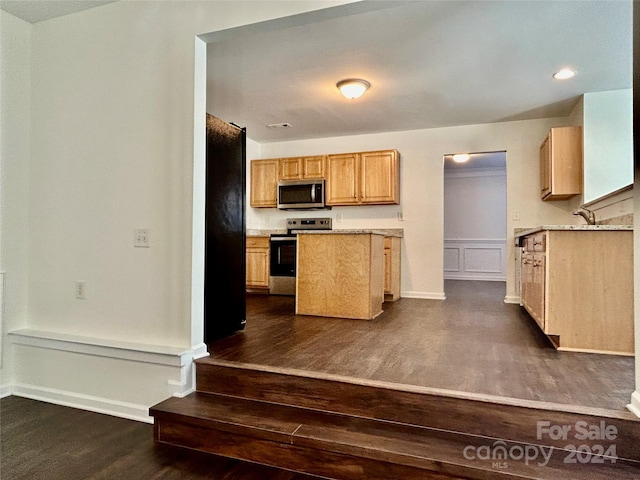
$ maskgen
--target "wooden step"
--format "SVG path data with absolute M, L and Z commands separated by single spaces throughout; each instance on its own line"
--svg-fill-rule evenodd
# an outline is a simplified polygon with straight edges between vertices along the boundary
M 426 388 L 347 378 L 338 376 L 217 360 L 208 357 L 196 361 L 196 378 L 198 391 L 304 408 L 324 412 L 333 412 L 352 417 L 377 420 L 514 442 L 562 449 L 571 445 L 595 452 L 605 451 L 613 445 L 618 458 L 640 462 L 640 421 L 629 412 L 592 409 L 521 400 L 475 395 Z M 595 438 L 582 438 L 585 428 Z M 562 428 L 566 431 L 566 435 L 551 435 Z M 606 439 L 596 434 L 606 434 Z
M 561 449 L 500 441 L 496 439 L 368 418 L 364 418 L 224 395 L 197 392 L 184 398 L 171 398 L 153 407 L 149 413 L 155 417 L 156 441 L 328 478 L 347 479 L 390 479 L 461 478 L 484 479 L 503 478 L 524 479 L 590 479 L 633 478 L 640 475 L 640 466 L 635 462 L 602 458 L 603 463 L 564 463 L 570 453 Z M 513 454 L 501 459 L 485 458 L 483 451 L 496 451 L 498 445 Z M 516 460 L 520 452 L 527 452 L 529 458 Z

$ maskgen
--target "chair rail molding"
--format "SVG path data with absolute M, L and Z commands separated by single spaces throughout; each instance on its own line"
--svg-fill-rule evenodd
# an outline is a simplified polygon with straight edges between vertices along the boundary
M 455 280 L 473 280 L 506 281 L 506 239 L 449 238 L 444 240 L 444 278 Z

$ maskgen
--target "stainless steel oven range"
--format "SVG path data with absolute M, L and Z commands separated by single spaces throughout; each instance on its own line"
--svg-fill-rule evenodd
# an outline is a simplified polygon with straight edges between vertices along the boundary
M 296 260 L 297 256 L 297 235 L 296 231 L 305 230 L 332 230 L 332 218 L 290 218 L 286 220 L 287 228 L 287 234 L 271 234 L 270 239 L 270 294 L 281 295 L 295 295 Z

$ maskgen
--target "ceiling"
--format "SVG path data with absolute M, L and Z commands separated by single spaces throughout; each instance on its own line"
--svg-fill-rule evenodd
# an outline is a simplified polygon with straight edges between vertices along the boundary
M 16 0 L 0 0 L 0 9 L 1 9 L 29 23 L 35 23 L 97 7 L 105 4 L 112 3 L 117 0 Z
M 632 88 L 632 1 L 418 1 L 364 2 L 377 8 L 357 14 L 347 7 L 347 15 L 313 21 L 313 13 L 307 15 L 298 27 L 294 19 L 286 26 L 275 25 L 261 30 L 252 26 L 237 28 L 208 44 L 207 89 L 207 111 L 223 120 L 247 127 L 247 136 L 261 143 L 520 120 L 569 115 L 583 93 Z M 359 100 L 348 100 L 341 96 L 335 85 L 339 80 L 352 77 L 369 80 L 371 87 Z M 577 71 L 575 78 L 563 82 L 553 79 L 551 74 L 568 65 Z M 267 128 L 273 123 L 290 123 L 291 128 Z
M 208 40 L 207 111 L 223 120 L 247 127 L 248 137 L 261 143 L 519 120 L 568 115 L 583 93 L 632 88 L 632 1 L 612 1 L 435 1 L 375 1 L 354 3 L 274 21 L 227 30 Z M 34 23 L 110 3 L 114 0 L 0 0 L 0 8 L 26 21 Z M 352 77 L 365 78 L 372 86 L 359 100 L 346 100 L 334 86 L 339 80 Z M 578 71 L 575 78 L 561 83 L 550 76 L 565 65 Z M 267 128 L 273 123 L 289 123 L 291 128 Z
M 489 170 L 500 170 L 506 172 L 506 152 L 502 151 L 496 152 L 488 152 L 470 153 L 468 161 L 461 163 L 455 162 L 453 159 L 453 154 L 444 155 L 444 168 L 445 172 L 451 172 L 474 171 L 491 169 Z

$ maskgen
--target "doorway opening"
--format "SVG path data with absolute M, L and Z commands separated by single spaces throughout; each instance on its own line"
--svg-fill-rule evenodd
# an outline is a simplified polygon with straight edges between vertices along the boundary
M 460 281 L 479 281 L 502 282 L 506 295 L 506 224 L 506 151 L 495 151 L 460 155 L 448 154 L 443 158 L 444 174 L 444 273 L 445 293 Z

